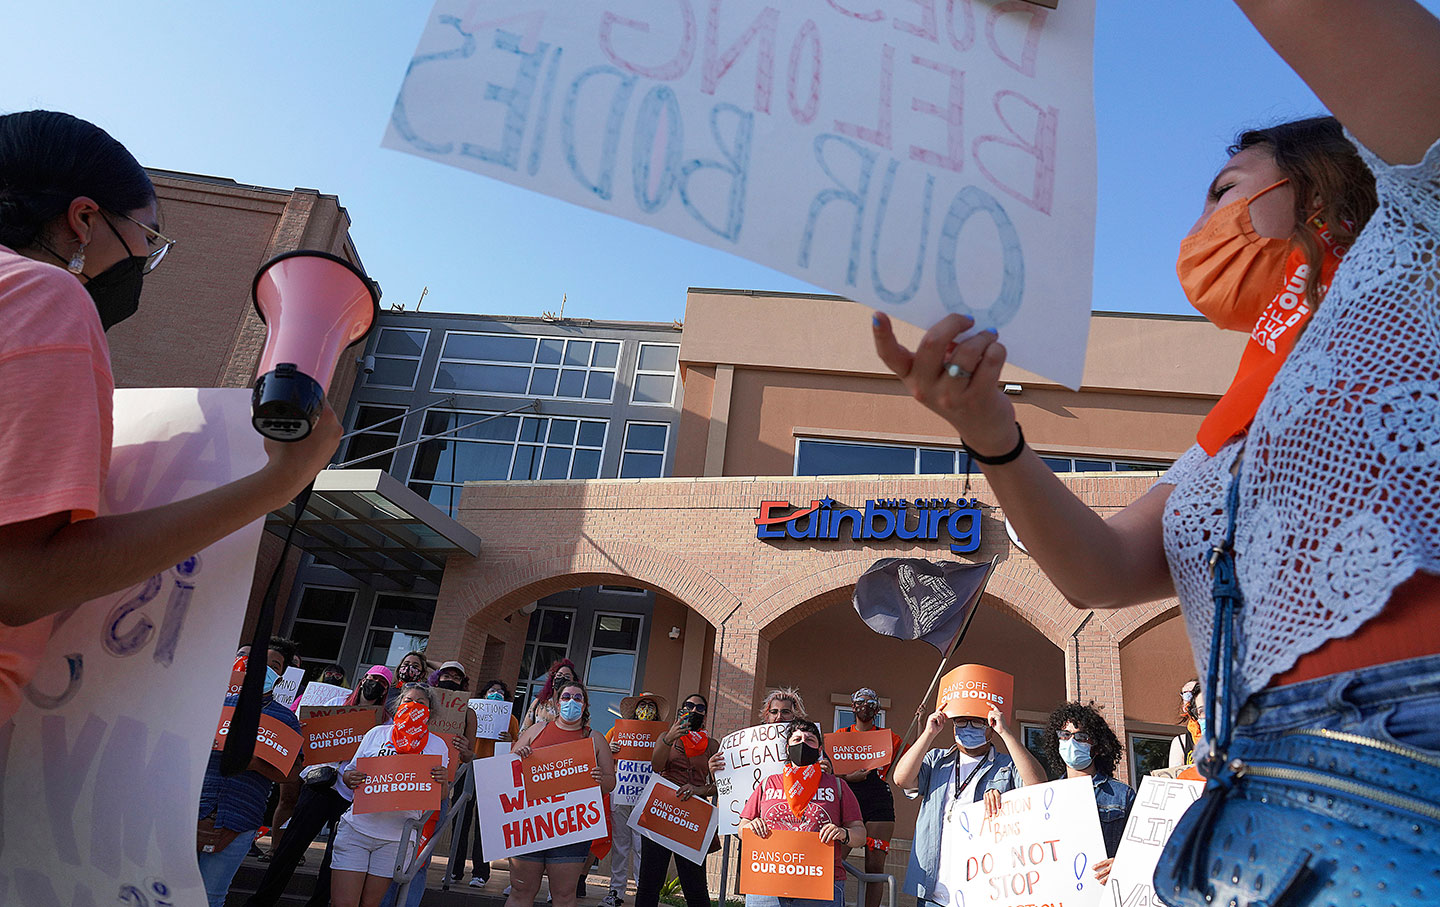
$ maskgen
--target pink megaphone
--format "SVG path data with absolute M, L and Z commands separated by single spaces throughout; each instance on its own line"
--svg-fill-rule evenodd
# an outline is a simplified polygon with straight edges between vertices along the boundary
M 325 392 L 343 350 L 367 336 L 377 320 L 379 295 L 375 284 L 353 265 L 334 255 L 314 250 L 298 250 L 276 256 L 258 270 L 252 289 L 256 311 L 267 327 L 267 340 L 260 358 L 252 400 L 252 424 L 263 436 L 282 441 L 298 441 L 308 435 L 323 409 Z

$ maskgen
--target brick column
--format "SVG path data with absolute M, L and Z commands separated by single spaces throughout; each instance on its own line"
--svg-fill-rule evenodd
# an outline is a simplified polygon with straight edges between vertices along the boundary
M 716 631 L 716 643 L 712 674 L 711 708 L 709 725 L 713 732 L 720 735 L 755 724 L 756 697 L 767 668 L 769 640 L 762 637 L 758 629 L 737 619 Z
M 1089 704 L 1092 700 L 1120 740 L 1122 757 L 1114 776 L 1123 781 L 1128 778 L 1128 748 L 1126 738 L 1123 694 L 1120 670 L 1120 646 L 1112 631 L 1098 617 L 1085 621 L 1067 643 L 1065 651 L 1067 696 L 1069 700 Z

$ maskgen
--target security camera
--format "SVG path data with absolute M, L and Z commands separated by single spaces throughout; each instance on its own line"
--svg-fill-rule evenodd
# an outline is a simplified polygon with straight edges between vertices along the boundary
M 372 374 L 375 370 L 375 365 L 376 361 L 374 355 L 367 355 L 357 360 L 363 374 L 368 375 Z

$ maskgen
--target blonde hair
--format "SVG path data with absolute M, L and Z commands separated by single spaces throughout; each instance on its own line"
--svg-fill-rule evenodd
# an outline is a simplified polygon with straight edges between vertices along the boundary
M 788 699 L 794 703 L 794 708 L 797 718 L 808 718 L 800 692 L 792 687 L 777 687 L 768 691 L 761 705 L 761 710 L 762 715 L 768 708 L 771 702 L 776 699 Z

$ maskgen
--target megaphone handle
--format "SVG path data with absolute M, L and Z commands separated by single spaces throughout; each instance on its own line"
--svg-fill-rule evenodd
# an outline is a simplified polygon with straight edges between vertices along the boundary
M 283 544 L 263 598 L 251 640 L 245 676 L 222 753 L 220 769 L 223 776 L 232 776 L 248 769 L 253 757 L 262 707 L 263 687 L 279 589 L 286 560 L 295 531 L 313 492 L 314 479 L 294 499 L 294 518 L 284 538 Z

